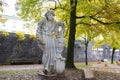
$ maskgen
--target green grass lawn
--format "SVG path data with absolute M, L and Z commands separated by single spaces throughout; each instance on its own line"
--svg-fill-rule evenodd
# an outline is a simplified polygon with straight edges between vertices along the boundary
M 93 65 L 91 64 L 95 64 L 95 62 L 89 62 L 87 66 L 85 63 L 86 62 L 77 62 L 75 63 L 74 63 L 76 67 L 81 67 L 81 68 L 85 67 L 89 67 Z

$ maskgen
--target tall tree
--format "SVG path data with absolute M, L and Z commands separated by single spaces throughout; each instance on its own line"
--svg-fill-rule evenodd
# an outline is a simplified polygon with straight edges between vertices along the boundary
M 70 14 L 70 30 L 69 37 L 68 46 L 67 53 L 66 66 L 68 68 L 75 68 L 74 63 L 74 45 L 75 39 L 76 25 L 76 12 L 77 0 L 70 0 L 70 11 L 71 9 Z
M 88 25 L 84 24 L 85 25 L 82 25 L 78 27 L 77 28 L 77 34 L 76 32 L 77 36 L 76 34 L 76 39 L 81 40 L 82 40 L 85 46 L 85 64 L 88 65 L 88 50 L 89 44 L 90 42 L 94 42 L 96 37 L 97 37 L 101 34 L 100 33 L 95 26 Z
M 114 55 L 116 48 L 113 48 L 112 51 L 111 63 L 112 65 L 114 61 Z

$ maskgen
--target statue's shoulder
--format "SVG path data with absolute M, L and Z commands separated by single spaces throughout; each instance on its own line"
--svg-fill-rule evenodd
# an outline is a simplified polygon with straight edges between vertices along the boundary
M 44 18 L 41 20 L 40 21 L 38 24 L 38 25 L 42 25 L 46 23 L 46 19 Z
M 60 26 L 64 26 L 65 25 L 63 21 L 60 21 L 56 23 L 58 24 L 56 25 Z

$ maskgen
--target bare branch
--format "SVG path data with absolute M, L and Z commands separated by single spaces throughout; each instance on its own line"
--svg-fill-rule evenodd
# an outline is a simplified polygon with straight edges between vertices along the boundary
M 55 7 L 53 8 L 49 8 L 52 10 L 60 9 L 64 10 L 68 10 L 70 9 L 66 8 L 67 4 L 63 5 L 61 4 L 59 0 L 55 1 L 57 0 L 54 0 L 55 4 Z M 57 6 L 57 2 L 58 2 L 60 6 Z
M 62 6 L 62 5 L 59 0 L 57 0 L 60 6 Z
M 54 6 L 56 7 L 53 8 L 51 8 L 49 9 L 54 10 L 58 7 L 55 6 L 57 6 L 57 2 L 54 0 L 55 4 Z

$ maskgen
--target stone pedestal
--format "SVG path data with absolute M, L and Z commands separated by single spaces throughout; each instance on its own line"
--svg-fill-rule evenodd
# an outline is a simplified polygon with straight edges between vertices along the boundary
M 65 58 L 64 58 L 60 55 L 62 57 L 57 56 L 59 57 L 56 57 L 55 64 L 56 73 L 61 74 L 63 74 L 65 70 Z

